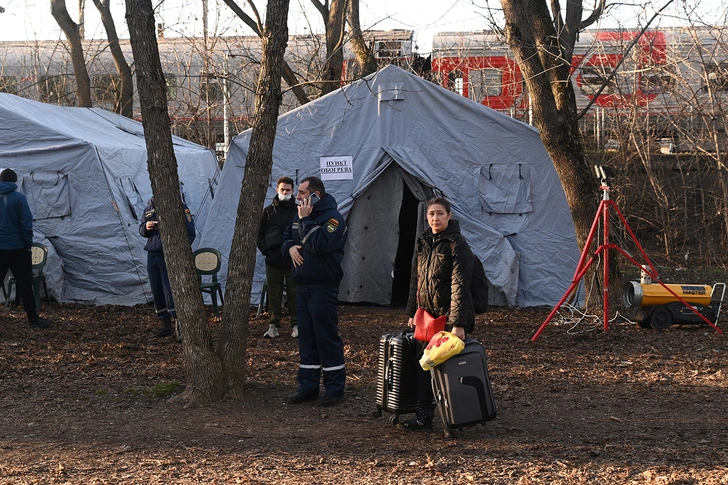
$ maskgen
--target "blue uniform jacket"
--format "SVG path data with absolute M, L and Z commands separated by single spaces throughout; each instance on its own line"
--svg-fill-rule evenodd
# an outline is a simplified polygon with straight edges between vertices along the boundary
M 293 245 L 302 245 L 300 251 L 303 258 L 303 265 L 292 268 L 292 277 L 298 288 L 313 287 L 325 287 L 338 286 L 343 277 L 343 272 L 341 264 L 344 256 L 344 247 L 348 234 L 345 220 L 338 211 L 336 201 L 332 195 L 326 194 L 321 200 L 316 203 L 310 216 L 299 219 L 297 214 L 290 225 L 283 234 L 284 243 L 281 250 L 285 255 Z
M 12 182 L 0 182 L 0 250 L 15 250 L 30 249 L 33 242 L 33 218 L 25 195 L 18 192 L 16 183 Z
M 148 239 L 144 249 L 151 252 L 161 252 L 163 251 L 161 238 L 158 229 L 146 230 L 146 222 L 151 221 L 159 221 L 154 204 L 153 199 L 150 199 L 144 211 L 144 216 L 140 225 L 139 230 L 140 235 Z M 185 222 L 190 244 L 194 241 L 196 235 L 193 220 L 189 209 L 183 202 L 184 216 Z

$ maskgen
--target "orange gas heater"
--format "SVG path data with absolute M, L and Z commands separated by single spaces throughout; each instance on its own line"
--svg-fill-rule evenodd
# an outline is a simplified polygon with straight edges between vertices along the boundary
M 726 289 L 726 283 L 717 283 L 713 286 L 698 284 L 673 284 L 653 283 L 647 272 L 643 269 L 640 282 L 630 281 L 624 286 L 623 299 L 625 306 L 636 309 L 634 319 L 641 327 L 662 330 L 669 327 L 673 324 L 700 324 L 705 323 L 701 315 L 715 325 L 719 316 Z

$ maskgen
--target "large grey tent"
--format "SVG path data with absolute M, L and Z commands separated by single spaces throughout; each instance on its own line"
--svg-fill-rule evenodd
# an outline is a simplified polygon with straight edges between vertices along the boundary
M 151 196 L 146 147 L 141 123 L 101 109 L 63 107 L 45 104 L 0 92 L 0 167 L 12 167 L 18 174 L 19 191 L 25 194 L 34 216 L 35 241 L 46 244 L 51 252 L 45 274 L 51 275 L 48 292 L 63 302 L 133 305 L 151 300 L 146 270 L 145 240 L 137 232 L 146 202 Z M 215 153 L 205 148 L 176 137 L 174 143 L 182 193 L 193 215 L 197 214 L 207 195 L 218 166 Z
M 435 194 L 443 194 L 453 203 L 453 217 L 460 220 L 463 233 L 482 262 L 493 288 L 493 303 L 523 306 L 551 305 L 557 302 L 569 284 L 579 257 L 573 224 L 558 176 L 534 128 L 435 85 L 391 65 L 370 76 L 279 117 L 273 155 L 273 165 L 267 203 L 274 195 L 275 180 L 284 174 L 298 181 L 307 176 L 320 176 L 347 219 L 349 234 L 339 298 L 345 302 L 402 303 L 406 297 L 415 237 L 426 224 L 424 202 Z M 200 245 L 216 247 L 223 253 L 225 274 L 251 130 L 233 138 L 214 202 L 203 211 L 206 230 Z M 259 254 L 254 282 L 253 302 L 257 301 L 264 274 L 263 261 Z

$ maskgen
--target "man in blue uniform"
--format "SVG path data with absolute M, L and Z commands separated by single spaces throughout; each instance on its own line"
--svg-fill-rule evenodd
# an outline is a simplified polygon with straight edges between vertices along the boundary
M 139 228 L 140 235 L 148 239 L 144 249 L 148 252 L 147 265 L 148 275 L 153 297 L 156 313 L 162 324 L 161 329 L 153 336 L 158 337 L 165 337 L 173 334 L 172 318 L 176 318 L 176 314 L 162 246 L 162 242 L 159 232 L 159 219 L 154 204 L 153 196 L 149 201 L 144 211 L 144 218 Z M 195 238 L 195 228 L 189 208 L 183 203 L 183 215 L 191 245 Z
M 52 321 L 38 316 L 32 286 L 32 269 L 31 246 L 33 242 L 33 218 L 25 196 L 17 191 L 17 174 L 11 169 L 5 169 L 0 174 L 0 284 L 4 281 L 8 268 L 12 273 L 16 283 L 16 287 L 22 301 L 31 328 L 46 328 L 51 326 Z
M 299 205 L 291 226 L 285 232 L 282 250 L 290 255 L 293 266 L 293 279 L 296 284 L 300 361 L 298 373 L 298 391 L 288 399 L 290 404 L 297 404 L 317 399 L 319 406 L 326 407 L 338 404 L 344 397 L 346 376 L 343 344 L 338 327 L 338 299 L 339 285 L 343 275 L 341 263 L 344 255 L 344 246 L 347 236 L 346 222 L 337 209 L 337 204 L 333 196 L 325 192 L 324 184 L 318 177 L 307 177 L 299 184 L 297 198 Z M 325 394 L 319 398 L 319 387 L 322 371 Z

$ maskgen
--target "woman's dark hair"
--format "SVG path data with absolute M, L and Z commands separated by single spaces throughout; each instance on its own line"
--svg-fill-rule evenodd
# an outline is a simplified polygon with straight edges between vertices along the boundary
M 427 206 L 428 210 L 432 205 L 439 205 L 443 206 L 448 214 L 451 213 L 451 205 L 449 201 L 442 197 L 434 197 L 427 202 Z

